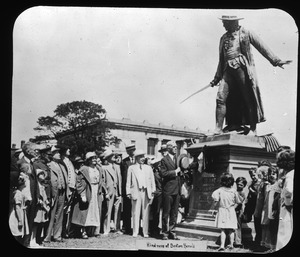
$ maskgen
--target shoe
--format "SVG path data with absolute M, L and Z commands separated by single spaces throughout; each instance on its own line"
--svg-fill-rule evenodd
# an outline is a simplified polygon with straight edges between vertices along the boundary
M 168 237 L 166 236 L 164 236 L 163 235 L 162 240 L 168 240 Z
M 88 239 L 87 233 L 85 232 L 83 232 L 82 235 L 82 239 Z
M 225 251 L 225 248 L 223 247 L 221 247 L 216 250 L 218 251 Z
M 236 243 L 235 243 L 234 242 L 233 247 L 239 248 L 243 248 L 244 247 L 243 244 L 238 243 L 240 244 Z
M 52 242 L 49 240 L 45 240 L 45 239 L 41 242 L 44 244 L 45 243 L 46 244 Z
M 252 130 L 251 129 L 247 135 L 248 136 L 257 136 L 257 132 Z
M 101 236 L 101 234 L 95 234 L 94 237 L 96 238 L 100 238 Z
M 29 247 L 32 248 L 40 247 L 40 245 L 35 242 L 30 242 Z
M 235 249 L 234 248 L 232 245 L 228 245 L 226 248 L 226 249 L 231 250 Z
M 135 238 L 137 237 L 137 234 L 135 234 L 131 235 Z
M 116 231 L 116 234 L 121 235 L 123 234 L 123 232 L 119 230 L 120 231 Z
M 145 234 L 147 235 L 144 235 L 144 238 L 149 238 L 149 235 Z
M 176 234 L 170 234 L 169 237 L 169 239 L 176 240 L 180 240 L 177 236 Z

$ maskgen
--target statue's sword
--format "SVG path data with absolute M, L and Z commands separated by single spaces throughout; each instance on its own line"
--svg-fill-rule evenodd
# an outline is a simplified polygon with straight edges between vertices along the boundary
M 181 104 L 193 96 L 197 94 L 210 87 L 211 87 L 211 84 L 209 84 L 205 86 L 192 94 L 180 102 L 180 104 Z

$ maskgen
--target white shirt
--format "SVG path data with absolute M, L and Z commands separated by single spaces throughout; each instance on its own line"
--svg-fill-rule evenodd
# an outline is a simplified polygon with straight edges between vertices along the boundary
M 136 173 L 137 177 L 137 178 L 139 189 L 145 188 L 147 187 L 146 185 L 146 181 L 145 170 L 144 172 L 143 167 L 144 165 L 142 164 L 137 164 L 138 170 Z

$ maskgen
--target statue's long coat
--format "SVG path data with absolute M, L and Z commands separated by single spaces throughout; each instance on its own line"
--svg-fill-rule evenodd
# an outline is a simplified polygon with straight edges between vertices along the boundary
M 280 60 L 261 40 L 256 34 L 251 31 L 247 30 L 240 26 L 239 33 L 240 47 L 242 55 L 244 55 L 240 57 L 242 58 L 241 62 L 245 63 L 248 76 L 247 80 L 249 85 L 252 89 L 253 95 L 248 97 L 253 98 L 257 107 L 255 115 L 256 115 L 255 119 L 257 123 L 265 121 L 265 119 L 263 107 L 259 88 L 255 68 L 255 66 L 250 44 L 252 44 L 273 66 L 277 66 Z M 219 51 L 219 61 L 217 70 L 215 76 L 215 80 L 219 82 L 222 78 L 226 67 L 226 62 L 224 56 L 224 48 L 225 34 L 220 38 Z M 226 121 L 234 120 L 236 118 L 232 117 L 235 113 L 232 107 L 229 113 L 226 114 Z M 249 121 L 245 116 L 245 114 L 242 114 L 242 119 L 240 125 L 249 125 Z M 234 108 L 237 112 L 243 109 L 243 108 L 233 104 Z M 232 104 L 229 97 L 228 102 L 229 105 Z

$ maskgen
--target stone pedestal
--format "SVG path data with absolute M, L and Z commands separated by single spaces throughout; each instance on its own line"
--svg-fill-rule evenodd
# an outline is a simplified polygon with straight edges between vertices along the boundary
M 191 194 L 190 203 L 189 216 L 186 221 L 178 225 L 178 229 L 179 235 L 181 230 L 189 231 L 186 235 L 189 233 L 192 237 L 199 235 L 200 231 L 205 236 L 205 231 L 210 230 L 208 236 L 211 235 L 214 225 L 213 218 L 209 218 L 206 213 L 210 209 L 212 202 L 211 194 L 216 189 L 220 187 L 220 176 L 222 173 L 227 171 L 233 174 L 235 179 L 240 176 L 242 176 L 246 178 L 249 183 L 250 177 L 248 172 L 250 168 L 257 167 L 258 162 L 262 160 L 268 160 L 274 165 L 276 161 L 276 153 L 266 152 L 264 140 L 260 137 L 240 135 L 238 134 L 224 134 L 216 136 L 203 138 L 198 143 L 186 148 L 187 152 L 197 160 L 199 155 L 202 153 L 204 158 L 199 163 L 200 169 L 193 171 L 193 190 Z M 210 220 L 210 225 L 206 224 Z M 200 224 L 204 224 L 202 228 Z M 218 235 L 218 233 L 213 235 L 213 236 Z
M 251 167 L 257 167 L 258 162 L 262 160 L 268 160 L 274 165 L 276 161 L 276 153 L 271 153 L 266 151 L 263 138 L 254 136 L 248 136 L 236 134 L 225 134 L 216 136 L 203 138 L 198 143 L 186 148 L 187 152 L 196 159 L 202 151 L 204 159 L 202 164 L 204 166 L 198 170 L 193 172 L 193 192 L 191 196 L 190 209 L 190 213 L 194 213 L 200 210 L 208 210 L 211 205 L 211 193 L 220 186 L 219 178 L 222 173 L 227 171 L 233 174 L 235 178 L 242 176 L 251 181 L 248 172 Z

